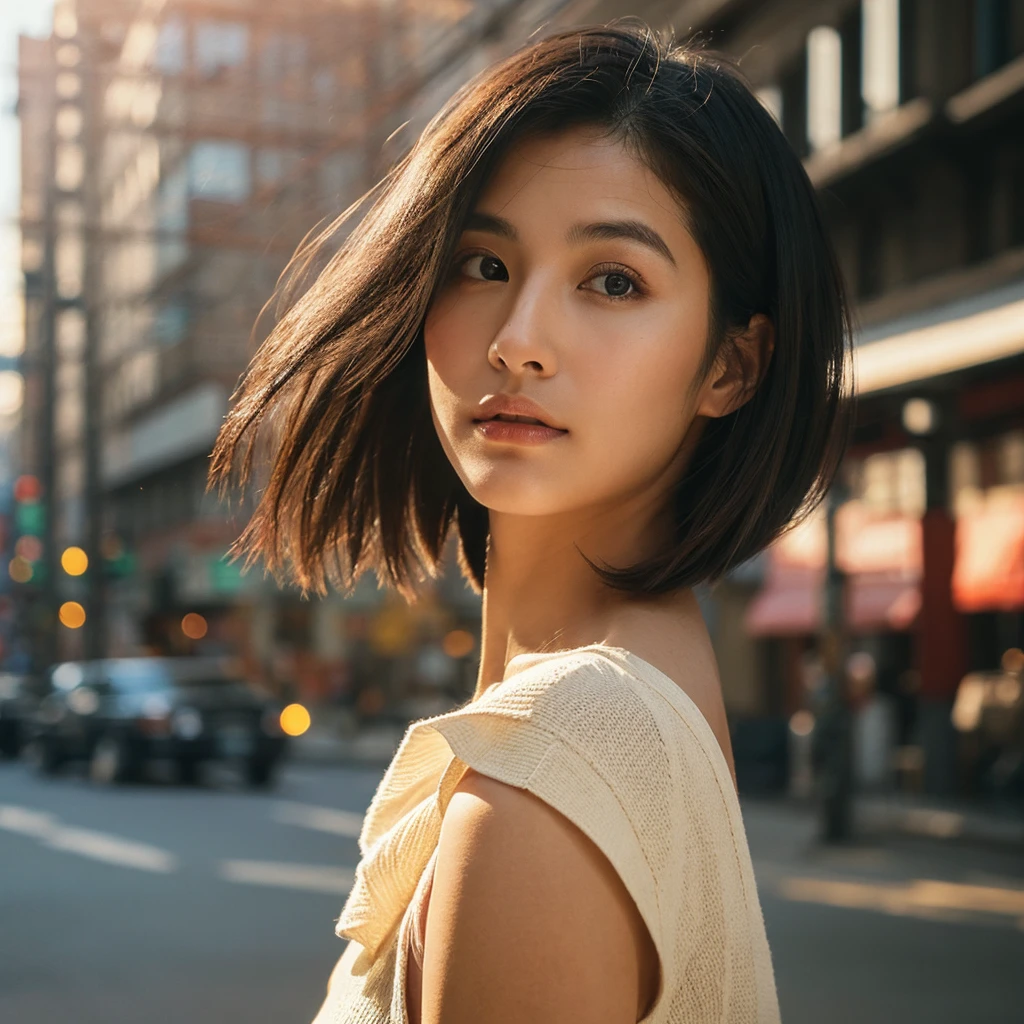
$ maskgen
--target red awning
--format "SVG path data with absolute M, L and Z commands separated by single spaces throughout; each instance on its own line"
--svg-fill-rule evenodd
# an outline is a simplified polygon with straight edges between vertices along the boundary
M 767 584 L 750 602 L 745 612 L 745 626 L 747 633 L 753 636 L 777 636 L 814 634 L 820 629 L 822 594 L 822 572 L 813 569 L 788 568 L 778 570 L 771 575 Z
M 976 510 L 958 517 L 956 531 L 956 555 L 952 583 L 954 604 L 963 612 L 1024 608 L 1024 495 L 1014 495 L 997 500 L 991 500 Z
M 909 576 L 878 573 L 858 573 L 848 577 L 845 599 L 846 623 L 851 633 L 898 631 L 907 630 L 916 618 L 922 603 L 920 584 L 918 580 Z
M 788 567 L 773 574 L 764 588 L 749 603 L 745 617 L 746 632 L 753 637 L 815 635 L 821 627 L 824 579 L 820 571 Z M 920 581 L 912 574 L 857 573 L 847 576 L 844 601 L 847 629 L 854 634 L 908 630 L 915 621 L 921 605 Z
M 847 628 L 853 633 L 884 632 L 910 628 L 921 607 L 922 533 L 920 520 L 906 515 L 881 515 L 860 502 L 847 502 L 836 514 L 836 560 L 847 577 L 844 601 Z M 747 633 L 756 636 L 810 635 L 819 631 L 821 624 L 827 543 L 825 522 L 820 514 L 802 522 L 769 547 L 765 587 L 749 604 L 745 619 Z

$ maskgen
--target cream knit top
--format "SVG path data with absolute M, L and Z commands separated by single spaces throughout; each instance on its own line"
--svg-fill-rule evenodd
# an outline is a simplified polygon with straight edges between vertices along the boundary
M 728 766 L 710 725 L 684 690 L 654 666 L 625 649 L 594 644 L 566 651 L 523 654 L 509 661 L 504 679 L 458 710 L 411 723 L 367 811 L 359 840 L 361 859 L 335 932 L 349 940 L 331 976 L 327 996 L 313 1024 L 408 1024 L 405 992 L 413 909 L 423 895 L 445 808 L 466 768 L 532 792 L 573 822 L 601 849 L 630 892 L 651 934 L 660 962 L 661 987 L 644 1024 L 778 1024 L 780 1018 L 770 954 L 740 808 Z

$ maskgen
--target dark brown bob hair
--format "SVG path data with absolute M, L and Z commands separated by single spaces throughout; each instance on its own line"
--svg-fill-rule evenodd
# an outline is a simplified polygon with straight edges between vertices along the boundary
M 433 118 L 409 152 L 370 194 L 368 211 L 309 287 L 282 315 L 240 381 L 211 458 L 210 485 L 250 481 L 256 435 L 264 485 L 250 520 L 231 552 L 264 564 L 280 580 L 287 564 L 300 588 L 326 594 L 328 581 L 348 589 L 367 568 L 408 598 L 416 595 L 415 582 L 438 574 L 452 523 L 457 524 L 460 568 L 477 593 L 484 587 L 489 511 L 472 498 L 447 459 L 431 420 L 422 327 L 433 296 L 447 276 L 462 226 L 494 169 L 512 144 L 527 136 L 595 126 L 630 147 L 674 191 L 710 270 L 712 316 L 701 373 L 709 374 L 721 350 L 759 312 L 775 325 L 775 350 L 751 398 L 727 416 L 710 420 L 673 496 L 676 531 L 671 547 L 643 563 L 620 568 L 591 565 L 607 585 L 631 595 L 655 595 L 718 579 L 763 549 L 822 500 L 839 466 L 851 426 L 848 351 L 850 324 L 841 276 L 809 178 L 779 128 L 726 57 L 665 40 L 643 26 L 617 25 L 564 32 L 527 46 L 473 79 Z M 306 267 L 354 207 L 297 252 L 292 268 Z

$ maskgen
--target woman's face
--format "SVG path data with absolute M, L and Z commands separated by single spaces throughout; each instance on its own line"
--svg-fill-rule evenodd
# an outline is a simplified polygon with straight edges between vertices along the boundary
M 713 414 L 702 389 L 692 389 L 707 341 L 710 278 L 701 251 L 685 227 L 679 202 L 657 176 L 619 144 L 585 129 L 525 141 L 512 149 L 486 188 L 457 246 L 454 268 L 425 319 L 425 341 L 432 414 L 437 433 L 450 461 L 472 497 L 492 511 L 526 515 L 547 515 L 615 504 L 638 492 L 666 493 L 680 474 L 681 443 L 698 415 Z M 535 415 L 563 430 L 541 432 L 475 422 L 489 412 L 480 405 L 496 395 L 527 397 L 543 410 Z

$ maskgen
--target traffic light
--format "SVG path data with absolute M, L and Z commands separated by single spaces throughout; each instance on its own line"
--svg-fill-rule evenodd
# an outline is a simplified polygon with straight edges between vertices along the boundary
M 42 500 L 42 486 L 37 477 L 26 474 L 18 477 L 13 486 L 14 508 L 14 532 L 18 535 L 14 556 L 8 564 L 8 572 L 12 580 L 19 583 L 41 583 L 45 577 L 45 566 L 43 562 L 43 545 L 39 538 L 44 534 L 46 523 L 46 507 Z

